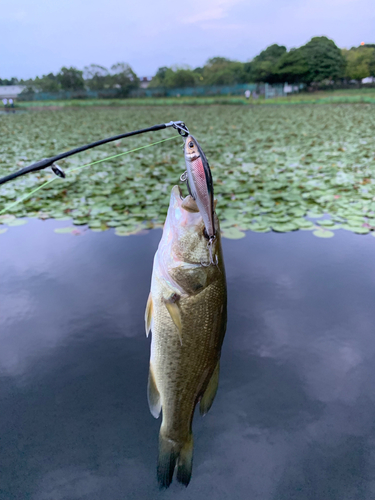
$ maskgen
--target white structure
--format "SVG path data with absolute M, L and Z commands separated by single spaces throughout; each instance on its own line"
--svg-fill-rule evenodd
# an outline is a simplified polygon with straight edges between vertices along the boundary
M 140 80 L 140 88 L 146 89 L 149 85 L 150 81 L 151 81 L 152 77 L 142 77 Z
M 298 85 L 290 85 L 287 83 L 284 84 L 284 88 L 283 90 L 285 94 L 291 93 L 294 92 L 298 92 L 299 88 Z
M 27 87 L 20 85 L 18 85 L 4 86 L 0 85 L 0 99 L 16 99 L 21 92 Z
M 363 84 L 371 83 L 375 83 L 375 77 L 371 76 L 365 78 L 363 78 L 362 81 Z

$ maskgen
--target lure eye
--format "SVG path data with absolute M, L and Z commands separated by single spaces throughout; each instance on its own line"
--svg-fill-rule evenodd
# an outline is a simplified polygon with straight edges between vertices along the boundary
M 192 142 L 193 141 L 189 142 L 189 147 L 192 148 L 194 147 L 194 143 Z

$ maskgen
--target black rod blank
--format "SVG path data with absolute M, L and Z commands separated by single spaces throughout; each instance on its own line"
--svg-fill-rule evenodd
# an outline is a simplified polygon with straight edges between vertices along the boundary
M 0 178 L 0 185 L 30 172 L 38 171 L 53 165 L 56 162 L 62 159 L 98 146 L 120 139 L 145 133 L 160 130 L 171 126 L 177 129 L 180 134 L 184 137 L 188 135 L 188 129 L 182 121 L 171 122 L 155 125 L 151 127 L 129 132 L 104 139 L 85 145 L 76 148 L 49 158 L 46 158 L 23 168 L 16 172 Z M 55 174 L 61 176 L 60 174 Z

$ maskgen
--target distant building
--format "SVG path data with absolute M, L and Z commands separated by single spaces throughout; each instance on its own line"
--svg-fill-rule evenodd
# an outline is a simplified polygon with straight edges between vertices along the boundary
M 16 85 L 4 86 L 0 85 L 0 99 L 16 99 L 18 96 L 26 87 L 21 85 Z
M 371 76 L 365 78 L 363 78 L 362 81 L 363 84 L 371 83 L 375 83 L 375 77 Z
M 296 92 L 300 91 L 298 85 L 291 85 L 285 82 L 283 90 L 285 94 Z
M 142 77 L 140 80 L 140 88 L 146 89 L 149 85 L 150 81 L 151 81 L 152 77 Z

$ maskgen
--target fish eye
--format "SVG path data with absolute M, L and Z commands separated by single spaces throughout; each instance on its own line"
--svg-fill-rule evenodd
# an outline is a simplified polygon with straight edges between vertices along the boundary
M 194 147 L 194 144 L 191 140 L 189 143 L 189 147 L 192 148 Z

